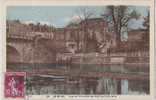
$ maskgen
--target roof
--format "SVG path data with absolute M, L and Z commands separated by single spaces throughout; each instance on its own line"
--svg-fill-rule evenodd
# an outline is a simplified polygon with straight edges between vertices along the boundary
M 106 24 L 108 23 L 102 18 L 89 18 L 91 19 L 87 19 L 80 22 L 80 24 L 82 24 L 86 21 L 89 23 L 102 22 Z

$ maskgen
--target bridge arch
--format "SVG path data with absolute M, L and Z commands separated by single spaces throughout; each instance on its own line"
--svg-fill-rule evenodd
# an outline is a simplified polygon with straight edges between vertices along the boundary
M 7 55 L 7 63 L 19 63 L 21 59 L 21 57 L 20 52 L 14 47 L 9 45 L 6 46 L 7 48 L 6 47 L 7 53 L 6 57 Z

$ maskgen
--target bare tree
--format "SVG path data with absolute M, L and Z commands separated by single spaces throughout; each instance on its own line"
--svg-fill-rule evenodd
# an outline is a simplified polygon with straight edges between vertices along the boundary
M 121 41 L 121 36 L 122 28 L 128 27 L 129 21 L 132 19 L 138 19 L 140 16 L 136 10 L 132 9 L 132 7 L 124 6 L 108 6 L 107 5 L 106 10 L 103 14 L 100 15 L 106 20 L 107 20 L 111 28 L 111 30 L 115 32 L 116 34 L 116 40 L 117 46 L 120 45 Z
M 80 21 L 86 20 L 94 16 L 95 14 L 94 9 L 92 9 L 88 7 L 80 7 L 82 8 L 78 8 L 76 11 L 76 13 Z
M 89 38 L 88 25 L 88 19 L 92 18 L 92 16 L 93 18 L 95 14 L 94 9 L 92 9 L 88 7 L 80 7 L 82 8 L 78 8 L 76 11 L 77 19 L 78 17 L 77 21 L 81 23 L 78 23 L 81 25 L 80 30 L 80 31 L 84 33 L 83 36 L 84 37 L 83 40 L 84 45 L 83 48 L 83 52 L 86 52 L 87 44 Z

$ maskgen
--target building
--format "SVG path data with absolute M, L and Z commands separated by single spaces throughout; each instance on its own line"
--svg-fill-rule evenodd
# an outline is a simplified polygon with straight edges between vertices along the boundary
M 77 52 L 84 52 L 84 50 L 82 49 L 86 48 L 86 53 L 87 52 L 103 52 L 107 51 L 106 48 L 107 50 L 110 46 L 114 46 L 116 45 L 115 38 L 115 34 L 108 31 L 108 25 L 106 21 L 105 21 L 101 18 L 91 18 L 93 19 L 89 19 L 79 22 L 81 23 L 75 24 L 73 24 L 73 23 L 64 28 L 66 40 L 69 47 L 70 44 L 70 46 L 69 48 L 73 49 Z M 85 46 L 86 43 L 86 47 Z

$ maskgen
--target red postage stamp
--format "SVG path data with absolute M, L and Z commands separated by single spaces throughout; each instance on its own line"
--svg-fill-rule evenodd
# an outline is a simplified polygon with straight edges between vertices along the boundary
M 12 98 L 24 98 L 24 85 L 25 73 L 23 72 L 6 72 L 4 78 L 5 76 L 5 80 L 4 85 L 5 85 L 4 88 L 4 96 L 7 98 L 11 97 Z

